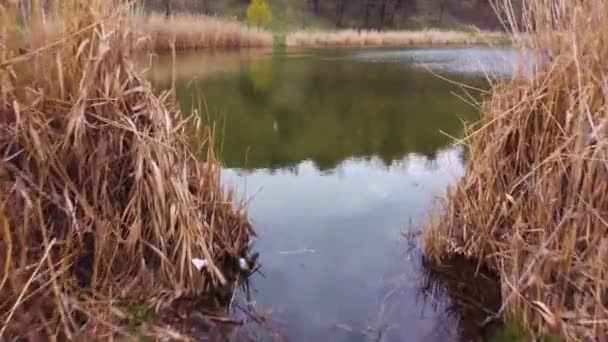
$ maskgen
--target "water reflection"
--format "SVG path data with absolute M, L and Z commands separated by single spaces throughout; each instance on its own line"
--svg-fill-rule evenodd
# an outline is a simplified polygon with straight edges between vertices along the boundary
M 436 195 L 441 195 L 449 183 L 462 175 L 463 151 L 451 145 L 452 138 L 463 135 L 463 121 L 470 122 L 477 120 L 477 110 L 454 95 L 459 89 L 408 62 L 371 61 L 360 58 L 358 50 L 304 50 L 286 52 L 253 51 L 241 53 L 178 56 L 175 69 L 178 100 L 185 113 L 198 106 L 197 99 L 204 97 L 204 118 L 221 123 L 218 130 L 225 167 L 224 180 L 236 186 L 242 198 L 252 198 L 249 210 L 260 237 L 255 246 L 261 254 L 265 277 L 255 276 L 252 284 L 257 288 L 256 305 L 259 310 L 272 313 L 276 326 L 292 341 L 401 341 L 456 340 L 459 333 L 450 322 L 445 332 L 436 328 L 445 321 L 441 310 L 429 312 L 418 294 L 423 279 L 417 247 L 415 257 L 408 253 L 402 234 L 426 221 Z M 161 59 L 150 71 L 158 88 L 172 84 Z M 479 87 L 486 85 L 484 80 L 470 75 L 450 74 L 451 79 Z M 397 279 L 405 286 L 394 292 L 389 285 Z
M 520 71 L 524 71 L 531 66 L 525 63 L 531 61 L 532 57 L 529 52 L 516 50 L 511 47 L 464 47 L 460 48 L 442 48 L 410 49 L 379 51 L 367 51 L 356 54 L 355 58 L 369 62 L 392 63 L 408 63 L 442 72 L 466 74 L 471 75 L 486 76 L 510 77 Z M 524 70 L 520 70 L 520 66 L 525 66 Z
M 210 120 L 224 122 L 221 136 L 223 157 L 227 166 L 252 169 L 265 168 L 277 169 L 295 165 L 304 160 L 311 160 L 322 170 L 331 170 L 348 158 L 377 156 L 387 165 L 413 152 L 432 158 L 434 152 L 452 142 L 450 137 L 462 134 L 463 122 L 476 120 L 476 111 L 453 94 L 458 89 L 420 69 L 386 63 L 366 63 L 354 59 L 328 60 L 321 57 L 339 52 L 317 52 L 317 54 L 292 56 L 278 53 L 247 59 L 241 55 L 231 57 L 236 71 L 230 74 L 222 73 L 199 80 L 178 83 L 178 94 L 181 107 L 186 112 L 196 105 L 193 89 L 202 89 Z M 456 80 L 479 85 L 482 80 L 454 75 Z
M 453 148 L 439 151 L 433 161 L 422 155 L 413 154 L 387 166 L 379 157 L 368 160 L 347 159 L 331 171 L 322 171 L 309 161 L 301 162 L 293 170 L 257 171 L 226 170 L 224 176 L 244 193 L 253 195 L 250 211 L 261 238 L 255 245 L 263 254 L 263 271 L 266 277 L 255 276 L 252 283 L 259 291 L 256 296 L 259 308 L 272 311 L 272 317 L 280 323 L 276 328 L 287 333 L 290 341 L 366 341 L 374 334 L 381 333 L 395 341 L 410 336 L 442 338 L 446 335 L 437 336 L 435 327 L 438 314 L 424 309 L 424 304 L 418 296 L 418 286 L 422 278 L 416 256 L 408 259 L 402 232 L 408 228 L 408 217 L 417 223 L 427 215 L 434 197 L 442 192 L 446 185 L 461 174 L 460 151 Z M 382 305 L 393 311 L 397 308 L 383 303 L 383 298 L 395 277 L 402 280 L 398 301 L 399 315 L 387 314 L 381 317 Z M 450 330 L 452 339 L 457 332 Z M 402 335 L 406 327 L 410 333 Z
M 437 264 L 422 258 L 422 268 L 424 275 L 424 280 L 420 288 L 420 294 L 435 312 L 443 312 L 444 320 L 438 320 L 438 330 L 455 330 L 462 341 L 485 341 L 492 340 L 496 333 L 500 328 L 500 322 L 489 318 L 494 317 L 501 307 L 501 291 L 499 279 L 488 269 L 463 258 L 454 258 L 450 260 L 446 260 L 441 264 Z

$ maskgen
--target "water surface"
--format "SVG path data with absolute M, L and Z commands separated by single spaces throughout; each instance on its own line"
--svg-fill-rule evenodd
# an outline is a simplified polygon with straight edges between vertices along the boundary
M 363 51 L 355 54 L 355 58 L 368 62 L 391 63 L 406 63 L 440 72 L 455 73 L 481 77 L 509 77 L 518 72 L 521 66 L 532 67 L 521 62 L 532 60 L 530 54 L 523 51 L 519 51 L 509 47 L 463 47 L 459 48 L 440 48 L 414 49 Z
M 257 310 L 271 314 L 273 326 L 289 341 L 447 341 L 460 339 L 457 321 L 446 314 L 447 300 L 430 296 L 424 290 L 425 275 L 420 266 L 420 253 L 416 243 L 419 229 L 431 212 L 434 198 L 443 194 L 448 184 L 463 173 L 463 150 L 452 145 L 452 138 L 463 135 L 463 122 L 474 122 L 478 116 L 476 109 L 455 95 L 464 93 L 455 86 L 436 77 L 420 66 L 420 60 L 431 56 L 432 63 L 445 65 L 440 72 L 451 79 L 478 87 L 487 86 L 478 73 L 468 73 L 453 67 L 454 58 L 468 59 L 477 50 L 310 50 L 285 52 L 253 51 L 236 53 L 188 54 L 178 56 L 175 67 L 177 93 L 182 110 L 188 112 L 195 107 L 203 107 L 203 117 L 216 122 L 225 166 L 224 180 L 236 186 L 243 199 L 251 198 L 250 213 L 259 237 L 254 246 L 261 254 L 263 276 L 256 274 L 253 278 Z M 149 73 L 158 86 L 170 86 L 172 71 L 161 59 Z

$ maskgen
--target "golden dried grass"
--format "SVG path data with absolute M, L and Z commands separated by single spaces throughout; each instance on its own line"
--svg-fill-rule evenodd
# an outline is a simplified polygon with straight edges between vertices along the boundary
M 171 101 L 169 92 L 157 97 L 131 62 L 133 36 L 121 2 L 101 0 L 66 0 L 57 14 L 59 39 L 53 42 L 30 38 L 41 36 L 29 31 L 29 43 L 14 38 L 16 1 L 0 5 L 0 220 L 0 340 L 24 337 L 35 340 L 67 339 L 86 336 L 104 339 L 121 332 L 117 306 L 140 302 L 157 309 L 181 297 L 213 294 L 215 289 L 234 286 L 234 260 L 243 254 L 252 231 L 242 208 L 234 208 L 231 194 L 223 189 L 220 182 L 220 165 L 214 156 L 208 134 L 202 134 L 197 146 L 190 145 L 192 135 L 199 131 L 193 118 L 187 122 Z M 192 258 L 203 258 L 210 263 L 200 272 L 192 264 Z M 197 155 L 204 141 L 205 163 L 198 162 Z M 22 46 L 32 49 L 23 55 Z
M 554 334 L 566 340 L 585 341 L 602 341 L 608 336 L 608 74 L 605 63 L 608 54 L 608 0 L 525 0 L 523 28 L 513 24 L 517 38 L 521 30 L 532 33 L 526 37 L 526 43 L 535 55 L 531 78 L 523 80 L 518 78 L 495 85 L 491 97 L 482 106 L 483 120 L 466 138 L 470 156 L 464 178 L 448 192 L 444 215 L 429 230 L 426 237 L 426 254 L 438 261 L 454 255 L 464 255 L 490 267 L 501 277 L 503 303 L 499 314 L 508 320 L 518 320 L 532 333 L 538 335 Z M 516 23 L 508 0 L 499 3 L 509 22 Z
M 489 43 L 499 43 L 507 40 L 507 36 L 503 33 L 499 32 L 493 32 L 473 31 L 469 32 L 461 31 L 437 30 L 433 29 L 417 31 L 393 31 L 359 30 L 348 29 L 350 30 L 328 31 L 319 31 L 303 30 L 288 33 L 286 39 L 287 46 L 294 47 L 334 47 L 338 46 L 357 47 L 392 46 L 411 46 L 434 45 L 465 45 Z
M 169 18 L 156 14 L 145 16 L 133 16 L 132 20 L 134 28 L 144 40 L 143 45 L 158 52 L 171 51 L 174 46 L 176 50 L 199 49 L 217 49 L 266 47 L 274 45 L 272 34 L 264 30 L 248 27 L 238 21 L 227 18 L 187 14 L 177 14 Z

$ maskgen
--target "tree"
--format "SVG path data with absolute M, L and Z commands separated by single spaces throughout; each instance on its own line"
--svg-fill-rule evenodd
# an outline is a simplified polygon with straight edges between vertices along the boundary
M 415 12 L 416 10 L 416 0 L 396 0 L 393 11 L 389 14 L 388 24 L 394 26 L 395 24 L 395 18 L 402 10 L 406 9 L 411 12 Z
M 441 0 L 439 4 L 439 22 L 442 22 L 443 20 L 444 13 L 446 8 L 447 2 L 446 0 Z
M 374 5 L 371 0 L 366 0 L 364 3 L 364 26 L 365 28 L 369 28 L 370 27 L 370 23 L 371 11 Z
M 346 8 L 347 0 L 337 0 L 336 5 L 336 26 L 341 27 L 343 26 L 343 21 L 344 15 Z
M 310 2 L 312 9 L 313 13 L 318 15 L 319 13 L 319 1 L 321 0 L 310 0 Z
M 204 14 L 211 14 L 211 9 L 208 0 L 202 0 L 202 9 Z
M 382 29 L 385 25 L 385 21 L 387 13 L 387 6 L 388 0 L 382 0 L 381 2 L 380 11 L 379 15 L 380 15 L 379 21 L 380 20 L 379 24 L 379 28 Z
M 164 0 L 165 14 L 166 18 L 168 18 L 172 15 L 172 11 L 171 0 Z
M 252 0 L 247 10 L 247 20 L 250 25 L 254 25 L 260 27 L 266 26 L 270 23 L 271 17 L 271 11 L 266 0 Z

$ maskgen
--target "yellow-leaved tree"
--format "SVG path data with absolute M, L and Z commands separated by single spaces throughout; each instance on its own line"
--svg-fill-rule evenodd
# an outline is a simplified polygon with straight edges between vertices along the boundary
M 271 17 L 271 11 L 269 6 L 266 0 L 252 0 L 247 10 L 247 20 L 250 25 L 254 25 L 260 27 L 266 27 L 270 23 Z

